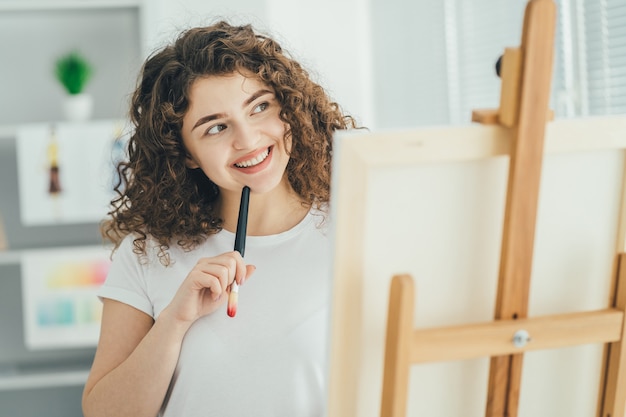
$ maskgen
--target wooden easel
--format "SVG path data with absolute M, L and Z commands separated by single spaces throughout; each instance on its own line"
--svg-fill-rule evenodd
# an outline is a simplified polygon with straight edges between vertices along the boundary
M 609 307 L 605 310 L 528 318 L 528 304 L 536 219 L 546 123 L 553 117 L 548 107 L 551 79 L 556 7 L 552 0 L 529 0 L 524 18 L 521 47 L 506 49 L 502 59 L 502 89 L 499 109 L 474 111 L 473 121 L 489 124 L 498 124 L 513 131 L 498 285 L 494 321 L 486 323 L 420 330 L 413 327 L 414 298 L 413 278 L 408 275 L 396 275 L 392 280 L 388 312 L 381 417 L 400 417 L 406 414 L 409 368 L 412 364 L 434 361 L 445 361 L 491 356 L 486 417 L 517 417 L 522 373 L 523 352 L 592 343 L 606 343 L 598 404 L 597 417 L 623 417 L 626 410 L 626 344 L 622 342 L 626 324 L 626 254 L 620 252 L 616 257 Z

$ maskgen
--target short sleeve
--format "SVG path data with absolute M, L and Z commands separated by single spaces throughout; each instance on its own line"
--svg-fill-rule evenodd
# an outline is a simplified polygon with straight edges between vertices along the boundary
M 141 263 L 141 258 L 137 254 L 133 252 L 133 244 L 134 236 L 128 235 L 122 242 L 114 254 L 109 272 L 105 281 L 98 292 L 98 297 L 112 299 L 127 304 L 153 317 L 154 317 L 154 309 L 149 297 L 146 284 L 146 271 L 147 265 Z

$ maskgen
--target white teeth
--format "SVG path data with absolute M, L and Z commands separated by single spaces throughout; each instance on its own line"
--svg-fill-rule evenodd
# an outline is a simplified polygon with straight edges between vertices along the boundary
M 266 149 L 265 151 L 258 155 L 254 158 L 250 160 L 235 164 L 238 167 L 242 168 L 254 166 L 262 162 L 266 159 L 269 154 L 269 149 Z

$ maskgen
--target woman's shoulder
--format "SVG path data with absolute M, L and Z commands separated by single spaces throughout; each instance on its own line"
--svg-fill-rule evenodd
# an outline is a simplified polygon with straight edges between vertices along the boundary
M 130 260 L 136 257 L 140 261 L 143 256 L 144 261 L 148 259 L 155 246 L 155 240 L 149 236 L 144 237 L 138 234 L 130 233 L 123 238 L 118 246 L 114 249 L 112 258 L 114 260 Z
M 188 252 L 192 252 L 199 246 L 198 244 L 190 245 L 186 247 L 180 244 L 182 239 L 173 238 L 165 243 L 160 242 L 159 240 L 150 234 L 142 235 L 135 233 L 131 233 L 124 237 L 120 244 L 116 249 L 113 255 L 113 259 L 120 258 L 128 260 L 132 260 L 141 264 L 148 265 L 156 262 L 161 264 L 168 265 L 176 258 L 182 254 Z

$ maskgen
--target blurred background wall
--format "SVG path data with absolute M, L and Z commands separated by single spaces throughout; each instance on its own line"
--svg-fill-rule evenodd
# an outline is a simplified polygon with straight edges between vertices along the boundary
M 374 129 L 397 129 L 415 126 L 470 123 L 471 109 L 498 107 L 500 83 L 494 72 L 494 64 L 506 46 L 519 46 L 525 0 L 435 1 L 383 0 L 87 0 L 0 0 L 0 213 L 4 218 L 10 250 L 0 252 L 0 416 L 80 416 L 80 393 L 95 348 L 30 351 L 24 344 L 20 273 L 20 251 L 34 248 L 100 244 L 97 223 L 30 227 L 20 224 L 15 135 L 20 124 L 55 123 L 64 120 L 60 105 L 65 93 L 54 77 L 53 61 L 68 50 L 80 50 L 95 67 L 94 77 L 86 89 L 95 98 L 93 119 L 125 119 L 129 100 L 141 63 L 149 54 L 189 26 L 208 24 L 222 17 L 236 23 L 249 23 L 279 39 L 347 111 L 356 116 L 360 123 Z M 626 113 L 626 3 L 622 0 L 556 0 L 559 9 L 552 94 L 552 105 L 558 118 Z
M 492 67 L 505 46 L 518 46 L 525 0 L 468 2 L 459 0 L 444 0 L 436 2 L 414 2 L 402 0 L 322 0 L 315 2 L 280 0 L 152 0 L 102 1 L 0 0 L 0 126 L 25 122 L 53 120 L 60 117 L 58 102 L 63 93 L 53 78 L 51 70 L 53 59 L 70 48 L 80 49 L 92 60 L 97 71 L 89 90 L 96 96 L 95 118 L 125 115 L 128 97 L 143 58 L 187 26 L 207 24 L 221 18 L 242 23 L 249 22 L 280 39 L 286 47 L 311 70 L 341 104 L 368 126 L 381 128 L 432 124 L 467 123 L 472 108 L 497 106 L 499 83 Z M 553 90 L 553 105 L 558 117 L 598 114 L 611 114 L 626 111 L 625 3 L 619 0 L 558 0 L 559 16 Z

